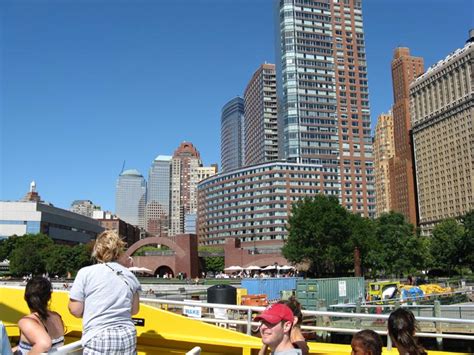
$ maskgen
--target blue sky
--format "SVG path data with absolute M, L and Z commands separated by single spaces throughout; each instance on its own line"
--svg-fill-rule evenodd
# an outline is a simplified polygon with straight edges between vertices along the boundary
M 125 167 L 138 169 L 146 178 L 151 161 L 159 154 L 172 154 L 183 140 L 191 141 L 198 149 L 205 164 L 220 163 L 220 110 L 226 102 L 237 95 L 242 95 L 248 81 L 261 62 L 275 62 L 273 10 L 273 0 L 180 0 L 168 1 L 146 0 L 129 1 L 119 0 L 1 0 L 0 5 L 1 26 L 0 127 L 0 200 L 18 200 L 28 191 L 30 181 L 35 180 L 41 197 L 59 207 L 68 208 L 74 199 L 88 199 L 108 210 L 115 210 L 115 182 L 125 160 Z M 394 47 L 409 46 L 413 55 L 424 57 L 426 68 L 463 45 L 469 28 L 474 28 L 473 0 L 364 0 L 363 4 L 372 122 L 382 112 L 386 112 L 392 104 L 390 64 Z

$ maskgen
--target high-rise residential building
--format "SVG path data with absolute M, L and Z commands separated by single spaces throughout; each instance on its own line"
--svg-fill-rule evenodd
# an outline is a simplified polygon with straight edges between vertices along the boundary
M 239 168 L 244 164 L 244 100 L 240 97 L 236 97 L 224 105 L 221 116 L 221 164 L 223 172 Z
M 394 147 L 394 155 L 389 163 L 391 202 L 391 209 L 403 214 L 409 222 L 416 226 L 417 223 L 416 192 L 415 179 L 410 132 L 411 128 L 410 115 L 409 86 L 411 82 L 424 72 L 424 63 L 423 58 L 411 56 L 409 48 L 403 47 L 395 48 L 393 59 L 391 64 L 393 93 L 394 98 L 393 113 Z
M 392 210 L 390 187 L 389 162 L 394 154 L 393 118 L 391 110 L 389 113 L 379 115 L 375 129 L 374 144 L 375 181 L 376 199 L 376 218 L 383 214 Z
M 119 218 L 130 224 L 143 228 L 145 228 L 145 217 L 146 195 L 146 182 L 143 176 L 136 169 L 130 169 L 122 172 L 119 176 L 116 183 L 116 208 L 115 212 Z
M 171 162 L 171 196 L 170 217 L 169 236 L 184 233 L 186 216 L 188 216 L 188 220 L 192 220 L 192 215 L 197 213 L 197 186 L 198 182 L 216 173 L 217 169 L 216 166 L 208 167 L 203 167 L 199 152 L 190 142 L 183 142 L 174 153 Z
M 248 84 L 244 94 L 245 138 L 245 165 L 251 165 L 273 161 L 278 159 L 278 134 L 277 113 L 276 82 L 275 65 L 264 63 L 256 71 Z
M 332 183 L 324 187 L 324 193 L 337 193 L 344 207 L 356 213 L 366 216 L 375 216 L 374 173 L 366 57 L 362 15 L 361 1 L 297 0 L 274 0 L 277 7 L 277 57 L 276 66 L 278 103 L 279 149 L 280 158 L 293 162 L 322 165 L 322 171 Z
M 270 252 L 278 253 L 283 245 L 287 235 L 287 223 L 293 203 L 308 196 L 314 196 L 322 192 L 327 185 L 332 183 L 328 176 L 321 174 L 321 166 L 313 164 L 303 164 L 276 161 L 245 167 L 213 176 L 201 182 L 198 187 L 199 197 L 197 226 L 200 245 L 223 244 L 227 238 L 239 238 L 244 249 L 258 249 L 261 253 Z
M 76 213 L 89 217 L 93 218 L 93 212 L 96 210 L 101 210 L 100 206 L 96 206 L 92 201 L 88 200 L 76 200 L 72 202 L 70 210 L 75 213 Z
M 473 64 L 474 56 L 474 30 L 470 30 L 470 38 L 465 45 L 431 67 L 410 85 L 410 95 L 413 142 L 418 198 L 419 224 L 424 235 L 429 235 L 436 224 L 443 219 L 459 217 L 474 208 L 474 136 L 473 132 L 474 120 Z
M 171 171 L 171 156 L 162 155 L 158 155 L 154 160 L 149 170 L 147 189 L 146 220 L 146 230 L 150 233 L 157 236 L 167 236 L 168 234 L 170 207 L 170 189 L 171 185 L 170 181 Z

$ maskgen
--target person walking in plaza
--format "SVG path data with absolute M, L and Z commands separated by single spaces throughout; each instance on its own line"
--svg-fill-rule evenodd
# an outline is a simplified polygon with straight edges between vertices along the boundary
M 427 355 L 427 353 L 423 347 L 418 343 L 418 339 L 414 336 L 417 329 L 417 324 L 414 316 L 412 312 L 403 308 L 398 308 L 390 314 L 388 321 L 388 333 L 392 341 L 397 348 L 400 355 Z
M 50 281 L 43 277 L 33 277 L 28 281 L 26 285 L 24 298 L 28 306 L 31 313 L 23 317 L 19 320 L 18 325 L 20 332 L 20 338 L 18 346 L 12 350 L 16 354 L 32 354 L 30 355 L 52 352 L 64 344 L 64 324 L 59 314 L 48 309 L 48 304 L 51 298 L 52 290 L 52 286 Z
M 124 253 L 125 244 L 116 231 L 108 230 L 98 236 L 94 245 L 92 256 L 97 260 L 97 264 L 83 268 L 78 272 L 70 291 L 69 311 L 75 316 L 83 319 L 83 332 L 81 341 L 84 349 L 83 355 L 108 354 L 136 354 L 136 330 L 131 318 L 131 316 L 139 312 L 139 292 L 141 288 L 138 280 L 128 269 L 128 260 Z
M 262 343 L 270 348 L 273 355 L 302 355 L 301 349 L 295 348 L 291 341 L 291 337 L 290 336 L 294 321 L 294 316 L 292 310 L 286 305 L 279 302 L 268 307 L 260 314 L 253 319 L 256 321 L 261 321 L 260 332 L 262 339 Z

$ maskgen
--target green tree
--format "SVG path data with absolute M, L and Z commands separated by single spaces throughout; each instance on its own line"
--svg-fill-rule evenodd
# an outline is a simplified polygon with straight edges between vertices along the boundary
M 375 222 L 371 219 L 362 217 L 356 214 L 352 214 L 352 231 L 349 243 L 352 250 L 356 248 L 360 251 L 361 267 L 364 274 L 370 273 L 375 276 L 376 269 L 375 268 L 379 262 L 380 256 L 378 252 L 380 248 L 378 244 L 378 240 L 375 236 Z M 351 259 L 353 263 L 353 255 L 350 255 Z
M 199 254 L 205 256 L 202 256 L 203 265 L 203 271 L 206 272 L 210 271 L 215 272 L 220 272 L 224 270 L 225 260 L 223 255 L 224 251 L 222 247 L 204 246 L 199 246 L 198 249 Z
M 46 272 L 45 251 L 53 246 L 53 242 L 51 238 L 43 234 L 28 234 L 17 238 L 19 239 L 15 242 L 15 247 L 11 253 L 10 262 L 10 270 L 12 274 L 19 275 L 32 274 L 36 275 L 41 274 Z
M 10 259 L 11 254 L 19 238 L 17 235 L 13 235 L 5 239 L 1 240 L 0 241 L 0 261 L 2 261 L 6 259 Z
M 306 198 L 295 203 L 292 208 L 292 213 L 289 219 L 288 238 L 282 250 L 283 255 L 291 262 L 297 263 L 302 262 L 310 262 L 310 271 L 318 275 L 329 273 L 339 273 L 347 271 L 348 257 L 353 251 L 348 243 L 351 235 L 351 214 L 339 204 L 338 198 L 331 196 L 326 196 L 321 194 L 311 198 Z
M 71 246 L 55 244 L 51 246 L 44 251 L 44 255 L 46 271 L 51 275 L 65 276 L 69 270 L 71 259 Z
M 474 210 L 471 210 L 464 215 L 461 219 L 462 224 L 464 227 L 465 232 L 461 244 L 460 253 L 461 263 L 465 266 L 469 267 L 474 272 Z
M 450 276 L 460 261 L 460 251 L 462 247 L 462 242 L 465 231 L 463 225 L 454 219 L 450 218 L 442 221 L 435 226 L 432 233 L 432 237 L 430 243 L 430 250 L 433 260 L 434 267 L 446 270 Z
M 401 275 L 405 273 L 412 273 L 425 268 L 427 260 L 427 245 L 425 239 L 416 235 L 413 225 L 407 222 L 405 218 L 402 214 L 394 212 L 383 214 L 375 221 L 375 237 L 378 241 L 374 248 L 373 252 L 379 254 L 375 261 L 375 270 L 383 271 L 389 275 Z

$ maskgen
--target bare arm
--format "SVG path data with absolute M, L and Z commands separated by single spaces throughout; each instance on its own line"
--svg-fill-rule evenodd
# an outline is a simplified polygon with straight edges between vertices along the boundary
M 51 342 L 51 338 L 42 325 L 37 321 L 27 317 L 23 317 L 18 323 L 21 333 L 26 339 L 27 342 L 32 345 L 32 349 L 27 353 L 33 355 L 48 352 L 52 346 Z
M 77 301 L 70 298 L 68 306 L 70 313 L 74 316 L 78 318 L 81 318 L 83 314 L 84 308 L 84 303 L 80 301 Z
M 132 307 L 131 314 L 134 315 L 138 313 L 139 311 L 140 305 L 140 301 L 138 292 L 137 292 L 133 294 Z

